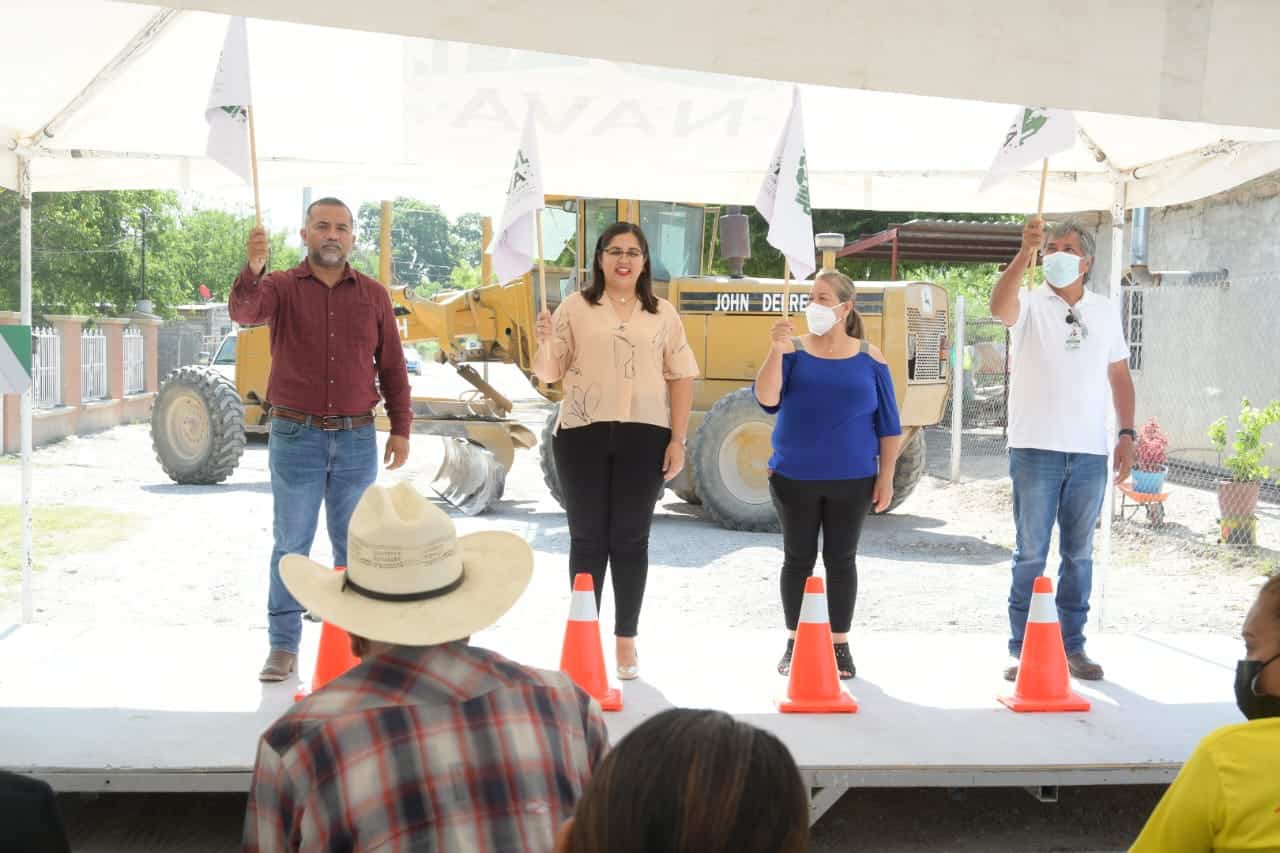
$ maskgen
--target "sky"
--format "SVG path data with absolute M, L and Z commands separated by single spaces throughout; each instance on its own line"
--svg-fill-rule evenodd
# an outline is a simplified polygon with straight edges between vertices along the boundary
M 265 223 L 270 231 L 286 230 L 291 245 L 300 245 L 299 233 L 303 217 L 303 188 L 286 188 L 264 187 L 260 192 Z M 252 189 L 246 188 L 213 193 L 192 193 L 184 196 L 184 200 L 189 207 L 213 207 L 252 215 L 253 209 Z M 378 203 L 384 199 L 348 187 L 338 188 L 325 188 L 317 186 L 311 189 L 312 200 L 331 194 L 341 199 L 356 213 L 364 203 Z M 444 213 L 452 220 L 464 211 L 444 209 Z M 479 204 L 476 211 L 497 216 L 502 211 L 481 211 Z M 415 196 L 427 203 L 433 203 L 430 198 Z
M 300 245 L 299 233 L 303 217 L 303 188 L 290 189 L 264 188 L 261 192 L 262 211 L 265 224 L 270 231 L 286 230 L 291 245 Z M 219 193 L 202 193 L 189 195 L 186 199 L 191 206 L 212 207 L 252 214 L 253 208 L 252 190 L 246 189 Z M 336 193 L 353 211 L 357 211 L 364 202 L 380 202 L 378 198 L 347 192 Z M 312 189 L 312 200 L 321 197 Z

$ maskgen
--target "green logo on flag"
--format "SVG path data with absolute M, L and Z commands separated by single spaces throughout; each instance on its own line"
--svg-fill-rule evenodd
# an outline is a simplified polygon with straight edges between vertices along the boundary
M 1022 120 L 1011 125 L 1007 133 L 1006 138 L 1002 147 L 1007 150 L 1013 147 L 1020 147 L 1037 134 L 1048 122 L 1049 118 L 1036 108 L 1025 108 Z
M 795 200 L 801 207 L 807 215 L 811 215 L 809 185 L 807 170 L 807 155 L 802 151 L 796 175 L 797 187 L 797 193 Z
M 219 108 L 231 118 L 243 122 L 247 122 L 247 109 L 243 106 L 223 106 Z
M 1024 113 L 1022 124 L 1022 135 L 1021 142 L 1024 143 L 1038 132 L 1048 121 L 1048 117 L 1028 107 Z
M 30 326 L 23 325 L 15 326 L 0 326 L 0 393 L 9 394 L 20 394 L 28 388 L 31 381 L 32 359 L 32 335 Z

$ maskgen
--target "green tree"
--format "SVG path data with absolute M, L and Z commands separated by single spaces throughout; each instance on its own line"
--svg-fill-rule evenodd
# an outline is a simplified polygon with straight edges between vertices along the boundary
M 480 285 L 480 267 L 463 260 L 452 270 L 449 279 L 450 289 L 471 289 Z
M 152 301 L 155 312 L 170 316 L 174 306 L 195 300 L 200 284 L 207 284 L 216 299 L 225 299 L 244 262 L 244 242 L 253 223 L 251 217 L 213 209 L 183 211 L 175 192 L 81 192 L 35 195 L 33 201 L 33 306 L 37 314 L 70 312 L 94 315 L 129 313 L 143 296 Z M 17 195 L 0 191 L 0 307 L 19 307 L 18 273 Z M 288 245 L 284 231 L 271 235 L 271 267 L 280 270 L 297 264 L 301 250 Z M 142 271 L 145 236 L 145 278 Z
M 465 263 L 472 266 L 477 266 L 481 263 L 482 221 L 482 214 L 471 212 L 460 215 L 450 227 L 450 240 L 452 256 L 456 264 Z
M 160 303 L 170 298 L 173 283 L 164 252 L 172 242 L 180 205 L 176 192 L 132 191 L 120 192 L 36 193 L 32 198 L 33 306 L 39 314 L 65 312 L 93 314 L 128 312 L 143 295 L 141 278 L 142 244 L 142 211 L 146 209 L 147 296 Z M 6 308 L 17 309 L 19 304 L 18 194 L 0 191 L 0 299 Z
M 160 259 L 171 264 L 170 274 L 174 278 L 177 302 L 165 302 L 162 307 L 194 300 L 202 283 L 208 287 L 214 301 L 225 301 L 235 280 L 245 265 L 245 242 L 254 225 L 253 216 L 208 208 L 197 208 L 181 215 L 173 240 L 165 246 Z M 300 246 L 289 245 L 287 232 L 280 230 L 269 235 L 269 270 L 287 269 L 297 265 L 303 256 Z M 148 261 L 149 279 L 151 266 Z
M 418 286 L 434 278 L 442 280 L 448 277 L 454 266 L 449 220 L 438 207 L 412 198 L 401 197 L 393 200 L 392 253 L 392 273 L 396 282 Z M 379 249 L 381 214 L 380 204 L 368 202 L 361 206 L 357 217 L 358 239 L 360 247 L 376 256 Z

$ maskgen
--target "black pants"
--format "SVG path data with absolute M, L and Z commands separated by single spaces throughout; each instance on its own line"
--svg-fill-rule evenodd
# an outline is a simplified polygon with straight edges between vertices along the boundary
M 784 558 L 780 582 L 782 602 L 788 631 L 797 629 L 806 580 L 812 575 L 817 558 L 819 530 L 822 534 L 828 608 L 832 633 L 840 634 L 849 632 L 857 594 L 856 552 L 864 518 L 870 508 L 876 477 L 847 480 L 792 480 L 775 473 L 769 477 L 771 496 L 783 528 Z
M 560 428 L 553 440 L 553 449 L 570 531 L 570 583 L 576 574 L 586 572 L 592 574 L 597 606 L 599 610 L 607 564 L 611 567 L 616 615 L 615 636 L 636 637 L 647 575 L 649 535 L 654 509 L 664 487 L 662 465 L 672 432 L 668 429 L 640 423 L 603 422 L 575 428 Z

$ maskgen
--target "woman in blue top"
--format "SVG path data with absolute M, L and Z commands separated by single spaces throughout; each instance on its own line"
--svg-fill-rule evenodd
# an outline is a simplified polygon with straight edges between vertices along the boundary
M 753 393 L 765 411 L 778 414 L 772 437 L 773 454 L 769 462 L 771 495 L 783 528 L 784 556 L 780 587 L 789 639 L 778 672 L 788 675 L 806 579 L 814 572 L 821 530 L 830 622 L 840 678 L 849 679 L 857 674 L 847 640 L 857 593 L 856 550 L 864 517 L 872 505 L 878 513 L 888 508 L 893 496 L 893 481 L 901 428 L 890 374 L 882 353 L 864 340 L 862 319 L 854 307 L 856 288 L 847 276 L 831 270 L 817 275 L 805 314 L 810 334 L 793 339 L 791 323 L 784 317 L 773 326 L 771 351 L 757 375 Z

